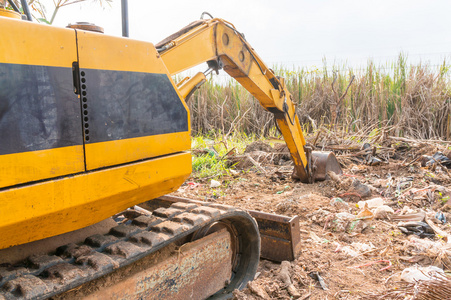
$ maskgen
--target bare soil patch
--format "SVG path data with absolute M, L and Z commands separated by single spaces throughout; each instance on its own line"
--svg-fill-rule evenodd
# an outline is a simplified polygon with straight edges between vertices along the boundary
M 243 291 L 235 291 L 235 299 L 365 299 L 378 296 L 385 297 L 394 291 L 413 288 L 413 283 L 409 285 L 402 278 L 402 271 L 409 267 L 436 266 L 448 273 L 451 266 L 451 249 L 446 236 L 450 234 L 451 206 L 447 203 L 451 193 L 451 179 L 446 160 L 447 148 L 444 144 L 413 141 L 394 142 L 374 150 L 362 151 L 362 147 L 344 147 L 338 153 L 338 159 L 342 163 L 344 174 L 322 182 L 303 184 L 291 178 L 292 165 L 284 160 L 259 159 L 263 153 L 272 153 L 271 149 L 257 144 L 255 150 L 245 153 L 253 157 L 254 162 L 244 168 L 220 179 L 220 187 L 211 188 L 209 179 L 199 180 L 193 177 L 178 190 L 174 195 L 229 205 L 237 207 L 290 216 L 299 215 L 300 219 L 302 252 L 295 261 L 283 264 L 262 260 L 255 280 Z M 369 207 L 365 210 L 358 202 L 377 199 L 369 203 L 383 202 L 384 208 Z M 425 227 L 404 223 L 415 220 L 419 215 Z M 443 156 L 436 160 L 430 157 L 442 150 Z M 446 288 L 442 288 L 443 295 L 449 295 Z M 441 235 L 432 229 L 429 223 L 437 230 L 441 230 Z M 283 153 L 279 149 L 273 153 Z

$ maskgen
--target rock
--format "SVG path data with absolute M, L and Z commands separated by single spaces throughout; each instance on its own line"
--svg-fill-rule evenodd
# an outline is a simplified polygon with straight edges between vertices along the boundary
M 301 295 L 299 291 L 297 290 L 293 284 L 292 284 L 287 287 L 287 289 L 288 293 L 295 299 L 299 298 L 300 296 L 301 298 Z
M 233 296 L 233 299 L 238 300 L 248 300 L 249 298 L 245 293 L 237 289 L 236 289 L 232 292 Z
M 352 182 L 352 187 L 354 191 L 358 193 L 361 197 L 367 197 L 371 196 L 371 191 L 370 187 L 362 183 L 357 179 Z
M 268 299 L 269 300 L 270 298 L 266 291 L 265 291 L 263 287 L 260 286 L 260 285 L 253 281 L 252 281 L 248 283 L 248 286 L 251 292 L 260 297 L 264 299 Z

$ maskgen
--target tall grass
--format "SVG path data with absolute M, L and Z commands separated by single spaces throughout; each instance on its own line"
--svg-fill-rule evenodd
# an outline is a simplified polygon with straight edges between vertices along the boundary
M 405 55 L 400 54 L 397 60 L 392 63 L 377 66 L 370 61 L 365 69 L 353 69 L 345 65 L 329 67 L 325 61 L 321 68 L 300 68 L 295 70 L 284 67 L 274 67 L 276 74 L 285 78 L 289 89 L 298 105 L 297 113 L 306 131 L 313 131 L 321 126 L 333 127 L 350 132 L 356 132 L 368 127 L 390 127 L 391 135 L 425 139 L 430 138 L 449 139 L 450 135 L 451 66 L 445 60 L 441 66 L 431 66 L 427 64 L 409 65 Z M 207 82 L 189 101 L 192 117 L 193 134 L 208 134 L 212 132 L 220 132 L 225 135 L 235 132 L 242 132 L 250 135 L 267 136 L 275 132 L 272 114 L 265 111 L 249 93 L 232 79 L 226 83 Z M 355 78 L 342 102 L 337 105 L 336 101 L 337 97 L 343 95 L 353 75 Z M 333 124 L 333 111 L 336 111 L 336 124 Z M 335 96 L 331 85 L 335 78 Z

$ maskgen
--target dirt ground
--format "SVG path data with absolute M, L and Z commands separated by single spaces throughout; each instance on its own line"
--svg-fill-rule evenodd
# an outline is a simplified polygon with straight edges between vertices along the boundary
M 300 220 L 302 252 L 295 261 L 281 264 L 261 259 L 256 278 L 244 291 L 235 291 L 235 299 L 377 299 L 392 299 L 407 295 L 414 286 L 401 280 L 402 270 L 412 266 L 437 266 L 446 272 L 450 271 L 451 247 L 446 241 L 451 229 L 447 220 L 451 220 L 451 206 L 447 203 L 451 192 L 451 177 L 447 166 L 447 145 L 399 141 L 390 145 L 365 151 L 358 147 L 343 149 L 336 152 L 343 169 L 343 175 L 330 178 L 326 181 L 304 184 L 291 178 L 292 164 L 279 154 L 285 151 L 259 147 L 245 151 L 254 158 L 252 163 L 246 163 L 246 156 L 240 156 L 239 160 L 244 161 L 237 170 L 218 180 L 219 186 L 210 179 L 197 179 L 193 177 L 178 190 L 174 195 L 238 207 L 289 216 L 299 215 Z M 426 227 L 416 227 L 403 233 L 402 222 L 422 220 Z M 385 204 L 383 208 L 371 207 L 361 208 L 357 202 L 379 198 L 373 202 Z M 443 151 L 444 155 L 431 158 L 437 151 Z M 439 231 L 434 232 L 429 224 Z

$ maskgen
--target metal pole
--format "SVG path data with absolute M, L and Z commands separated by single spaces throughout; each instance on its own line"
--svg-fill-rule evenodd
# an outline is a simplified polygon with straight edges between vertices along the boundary
M 24 14 L 26 15 L 28 20 L 31 21 L 32 21 L 32 17 L 30 12 L 28 4 L 26 0 L 21 0 L 21 3 Z
M 128 9 L 128 0 L 121 0 L 121 4 L 122 20 L 122 36 L 125 37 L 129 37 L 129 28 Z
M 12 0 L 8 0 L 8 2 L 14 10 L 15 11 L 19 13 L 21 13 L 17 6 L 16 5 Z

